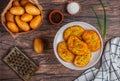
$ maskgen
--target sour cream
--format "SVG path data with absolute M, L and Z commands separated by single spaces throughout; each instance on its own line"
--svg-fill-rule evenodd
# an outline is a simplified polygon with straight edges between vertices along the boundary
M 75 2 L 70 2 L 67 6 L 67 10 L 69 14 L 74 15 L 81 11 L 81 7 L 79 3 Z

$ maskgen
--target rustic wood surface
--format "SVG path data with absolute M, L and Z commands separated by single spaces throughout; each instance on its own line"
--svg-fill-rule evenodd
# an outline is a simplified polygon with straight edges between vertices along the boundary
M 83 21 L 91 24 L 97 28 L 98 30 L 97 22 L 93 12 L 92 11 L 90 7 L 93 6 L 97 12 L 100 17 L 100 18 L 103 23 L 103 11 L 98 0 L 75 0 L 81 3 L 82 7 L 82 11 L 79 15 L 75 16 L 70 16 L 66 11 L 66 5 L 68 1 L 59 3 L 53 3 L 52 0 L 39 0 L 39 2 L 43 7 L 44 15 L 44 19 L 43 23 L 40 28 L 33 32 L 23 35 L 20 36 L 15 39 L 12 38 L 12 37 L 5 29 L 0 22 L 0 81 L 23 81 L 4 63 L 3 63 L 2 59 L 5 54 L 7 54 L 10 49 L 11 48 L 15 46 L 16 46 L 21 49 L 21 50 L 35 61 L 35 63 L 39 65 L 39 68 L 37 72 L 32 77 L 29 81 L 72 81 L 78 77 L 84 71 L 79 71 L 71 70 L 63 66 L 57 59 L 54 54 L 53 47 L 53 43 L 54 37 L 56 33 L 61 27 L 67 23 L 74 21 Z M 106 41 L 114 37 L 119 36 L 120 36 L 120 0 L 103 0 L 107 9 L 107 24 L 108 22 L 107 29 L 107 39 L 103 42 L 106 43 Z M 52 9 L 59 9 L 64 13 L 65 17 L 65 19 L 63 23 L 59 25 L 51 25 L 48 20 L 48 15 Z M 44 40 L 45 45 L 45 49 L 43 53 L 44 54 L 38 55 L 36 54 L 33 49 L 33 41 L 35 37 L 39 37 Z M 1 13 L 9 1 L 10 0 L 0 0 L 0 13 Z M 94 66 L 98 68 L 100 66 L 100 62 L 99 62 Z

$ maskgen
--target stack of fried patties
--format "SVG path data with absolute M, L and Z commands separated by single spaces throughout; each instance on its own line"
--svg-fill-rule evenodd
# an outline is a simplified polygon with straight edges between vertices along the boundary
M 92 56 L 92 52 L 96 52 L 100 48 L 101 44 L 100 38 L 96 31 L 92 30 L 85 30 L 83 27 L 76 25 L 69 27 L 65 30 L 63 35 L 64 41 L 60 42 L 58 45 L 57 50 L 59 55 L 62 60 L 66 62 L 70 62 L 74 63 L 74 65 L 81 67 L 86 66 L 90 61 Z

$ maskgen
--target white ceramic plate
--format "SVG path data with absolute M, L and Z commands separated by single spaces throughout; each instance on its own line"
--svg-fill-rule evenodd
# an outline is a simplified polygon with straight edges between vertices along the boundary
M 60 28 L 55 36 L 53 46 L 55 55 L 60 62 L 61 63 L 66 67 L 71 69 L 74 70 L 84 70 L 89 68 L 95 65 L 99 60 L 102 54 L 103 48 L 103 41 L 101 35 L 99 33 L 96 28 L 89 24 L 84 22 L 80 22 L 78 21 L 76 22 L 72 22 L 65 25 Z M 100 38 L 101 42 L 101 47 L 98 51 L 94 52 L 92 52 L 92 57 L 89 63 L 84 67 L 78 67 L 76 66 L 72 63 L 64 62 L 59 56 L 57 52 L 57 46 L 59 42 L 64 41 L 63 36 L 63 32 L 69 27 L 74 25 L 78 25 L 81 26 L 86 30 L 90 30 L 88 29 L 92 30 L 95 30 L 98 34 Z

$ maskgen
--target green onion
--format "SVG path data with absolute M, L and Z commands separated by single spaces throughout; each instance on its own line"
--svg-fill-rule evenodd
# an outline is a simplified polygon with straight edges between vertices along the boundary
M 103 0 L 99 0 L 103 8 L 104 12 L 104 28 L 103 37 L 106 38 L 106 30 L 107 26 L 106 28 L 107 24 L 106 13 L 105 7 L 102 1 Z
M 106 31 L 107 25 L 106 12 L 104 4 L 102 1 L 103 0 L 99 0 L 99 1 L 103 8 L 104 12 L 104 28 L 103 30 L 102 25 L 99 18 L 97 14 L 93 8 L 92 6 L 92 11 L 93 11 L 97 19 L 97 22 L 101 32 L 104 38 L 106 38 Z
M 93 8 L 94 7 L 91 7 L 93 12 L 94 12 L 95 15 L 97 19 L 98 26 L 100 29 L 100 30 L 102 34 L 102 29 L 103 31 L 102 26 L 102 25 L 100 21 L 99 17 Z

